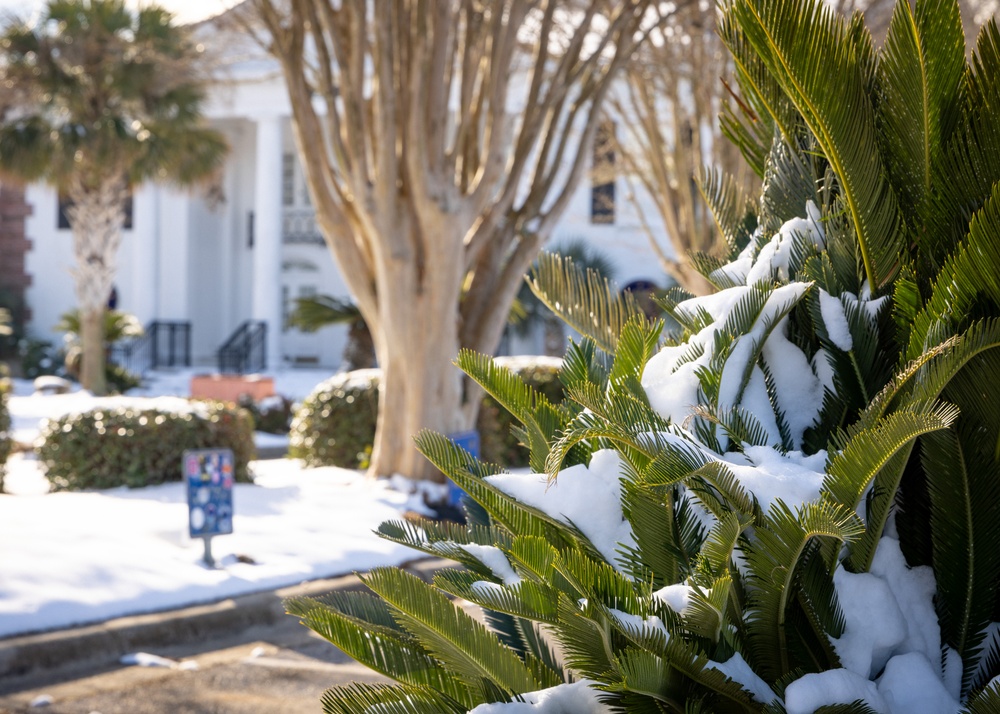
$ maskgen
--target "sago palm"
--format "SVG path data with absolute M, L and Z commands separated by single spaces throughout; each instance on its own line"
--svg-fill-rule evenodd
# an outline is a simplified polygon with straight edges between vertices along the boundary
M 469 525 L 388 522 L 380 535 L 462 563 L 466 570 L 440 572 L 430 585 L 388 569 L 362 577 L 372 592 L 290 602 L 290 611 L 363 663 L 395 679 L 396 684 L 334 688 L 323 698 L 327 712 L 463 712 L 488 702 L 518 701 L 528 691 L 585 686 L 577 711 L 891 714 L 1000 711 L 1000 598 L 1000 408 L 1000 279 L 1000 32 L 989 22 L 968 62 L 957 5 L 947 0 L 900 1 L 882 50 L 876 50 L 861 18 L 841 18 L 818 0 L 732 0 L 724 4 L 720 31 L 736 59 L 744 112 L 727 116 L 725 126 L 764 179 L 754 228 L 744 220 L 748 203 L 717 176 L 704 189 L 734 250 L 727 260 L 698 260 L 718 293 L 697 299 L 674 290 L 663 302 L 682 330 L 667 340 L 630 300 L 554 256 L 541 261 L 532 281 L 536 294 L 586 338 L 567 352 L 562 373 L 568 400 L 553 406 L 485 356 L 462 353 L 457 364 L 519 419 L 535 475 L 505 474 L 434 434 L 418 435 L 420 449 L 469 494 Z M 445 595 L 460 597 L 484 608 L 487 626 L 479 625 Z
M 200 109 L 204 94 L 200 50 L 185 28 L 174 26 L 170 12 L 151 4 L 132 12 L 122 0 L 51 0 L 33 25 L 14 21 L 0 36 L 0 78 L 11 101 L 0 122 L 0 172 L 17 180 L 50 182 L 71 201 L 67 214 L 73 232 L 75 289 L 82 322 L 83 363 L 80 382 L 96 394 L 105 392 L 102 325 L 116 270 L 116 260 L 129 190 L 147 180 L 168 181 L 187 186 L 207 177 L 219 168 L 227 150 L 223 136 L 203 126 Z

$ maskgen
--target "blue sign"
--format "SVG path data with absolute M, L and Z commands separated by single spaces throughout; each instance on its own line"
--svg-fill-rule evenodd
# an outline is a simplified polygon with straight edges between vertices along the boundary
M 480 435 L 476 430 L 471 430 L 448 435 L 448 438 L 475 458 L 479 458 L 480 450 Z M 456 506 L 460 503 L 464 491 L 448 478 L 449 490 L 449 504 Z
M 233 530 L 233 507 L 234 459 L 233 452 L 228 449 L 209 449 L 184 452 L 183 461 L 189 511 L 189 533 L 192 538 L 205 538 L 218 535 L 231 534 Z

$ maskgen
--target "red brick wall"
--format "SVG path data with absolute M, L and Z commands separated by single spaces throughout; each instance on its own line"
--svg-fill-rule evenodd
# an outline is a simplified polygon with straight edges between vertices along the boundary
M 26 289 L 31 283 L 31 276 L 27 275 L 25 269 L 25 256 L 31 245 L 25 234 L 25 218 L 33 212 L 26 202 L 23 187 L 0 185 L 0 290 L 8 291 L 23 302 Z M 28 317 L 26 308 L 24 319 Z

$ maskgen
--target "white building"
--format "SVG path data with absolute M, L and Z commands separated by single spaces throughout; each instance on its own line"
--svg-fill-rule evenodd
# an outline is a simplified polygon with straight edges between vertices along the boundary
M 123 238 L 116 284 L 117 308 L 135 314 L 145 326 L 157 321 L 190 322 L 190 353 L 194 365 L 217 365 L 219 347 L 246 320 L 260 320 L 268 325 L 268 368 L 285 363 L 338 368 L 346 337 L 346 327 L 330 327 L 312 335 L 284 327 L 283 319 L 293 298 L 319 293 L 348 298 L 346 287 L 316 227 L 302 175 L 297 165 L 290 124 L 290 106 L 276 64 L 258 59 L 230 68 L 229 79 L 214 88 L 204 112 L 214 126 L 224 133 L 232 146 L 221 185 L 222 199 L 148 184 L 135 190 L 131 222 Z M 24 228 L 31 245 L 24 262 L 32 281 L 25 295 L 31 314 L 26 330 L 33 338 L 59 341 L 53 329 L 61 314 L 74 307 L 71 232 L 59 224 L 58 197 L 52 188 L 34 184 L 26 189 L 26 199 L 33 210 Z M 623 186 L 619 185 L 612 223 L 592 221 L 592 186 L 585 180 L 553 235 L 551 246 L 581 237 L 612 259 L 620 286 L 639 279 L 662 285 L 665 278 L 639 222 L 631 215 Z M 513 351 L 534 352 L 540 350 L 540 339 L 514 344 Z

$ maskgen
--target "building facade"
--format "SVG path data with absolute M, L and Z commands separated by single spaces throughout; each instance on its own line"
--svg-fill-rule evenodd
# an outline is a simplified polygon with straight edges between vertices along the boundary
M 315 222 L 292 138 L 290 105 L 276 65 L 257 58 L 229 66 L 225 78 L 213 87 L 205 112 L 212 125 L 226 135 L 232 149 L 219 184 L 211 190 L 184 191 L 153 184 L 140 186 L 133 194 L 131 221 L 123 237 L 116 282 L 117 308 L 135 314 L 144 325 L 156 321 L 188 321 L 191 326 L 191 355 L 194 365 L 216 366 L 218 349 L 239 326 L 250 319 L 268 324 L 267 368 L 285 365 L 315 365 L 335 369 L 339 366 L 347 335 L 346 327 L 335 326 L 310 334 L 287 328 L 286 319 L 295 298 L 323 294 L 348 299 L 347 289 Z M 26 276 L 25 299 L 31 311 L 26 330 L 33 338 L 58 341 L 61 337 L 52 331 L 61 314 L 74 307 L 72 233 L 59 225 L 59 196 L 49 186 L 31 185 L 24 194 L 31 211 L 24 226 L 29 243 L 24 259 Z M 616 190 L 603 180 L 600 187 L 585 179 L 552 238 L 552 247 L 581 239 L 607 256 L 614 265 L 619 285 L 640 279 L 662 285 L 665 279 L 644 231 Z M 542 337 L 538 335 L 507 342 L 507 349 L 517 353 L 540 352 Z

